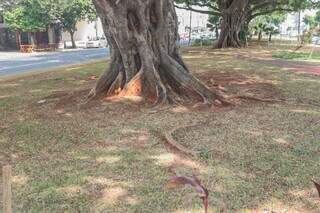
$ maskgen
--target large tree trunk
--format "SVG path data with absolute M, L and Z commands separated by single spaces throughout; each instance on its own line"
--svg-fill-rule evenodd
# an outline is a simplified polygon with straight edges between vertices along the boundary
M 156 104 L 183 102 L 192 100 L 197 101 L 202 100 L 207 103 L 226 103 L 221 95 L 212 91 L 192 75 L 181 58 L 177 44 L 178 36 L 178 27 L 176 14 L 172 0 L 93 0 L 102 21 L 103 27 L 111 49 L 111 59 L 110 66 L 100 78 L 95 86 L 90 93 L 90 97 L 111 96 L 115 95 L 120 96 L 140 96 Z
M 215 34 L 217 40 L 219 37 L 219 24 L 216 24 L 215 27 Z
M 219 5 L 219 7 L 222 12 L 222 19 L 220 36 L 216 45 L 216 48 L 220 48 L 235 47 L 235 48 L 242 47 L 243 45 L 239 38 L 239 33 L 247 21 L 248 15 L 247 13 L 249 5 L 248 0 L 225 0 L 227 1 L 222 1 Z

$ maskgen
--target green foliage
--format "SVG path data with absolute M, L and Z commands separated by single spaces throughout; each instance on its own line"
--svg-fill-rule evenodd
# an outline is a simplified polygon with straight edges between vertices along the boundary
M 218 28 L 221 22 L 221 17 L 216 15 L 209 15 L 209 17 L 207 27 L 212 31 L 216 30 L 217 26 Z
M 286 18 L 286 14 L 281 12 L 276 12 L 270 15 L 259 16 L 254 19 L 250 24 L 250 30 L 256 32 L 263 32 L 267 34 L 275 34 L 279 33 L 279 29 L 278 31 L 280 25 Z
M 55 2 L 56 10 L 56 16 L 57 20 L 59 20 L 64 30 L 68 31 L 69 32 L 75 32 L 76 30 L 76 26 L 77 22 L 87 19 L 89 20 L 93 20 L 97 18 L 96 12 L 91 0 L 70 0 L 66 2 L 64 0 L 60 0 Z
M 315 17 L 315 21 L 319 24 L 320 24 L 320 10 L 318 11 L 317 12 Z
M 310 52 L 297 52 L 285 51 L 281 51 L 279 52 L 275 52 L 273 55 L 274 58 L 286 59 L 295 60 L 304 60 L 313 59 L 320 60 L 320 53 L 316 52 L 311 55 L 311 59 L 310 56 Z
M 82 20 L 88 19 L 91 20 L 96 18 L 96 13 L 93 5 L 91 0 L 31 0 L 7 1 L 2 0 L 0 7 L 6 8 L 4 15 L 5 20 L 9 27 L 13 29 L 28 32 L 32 32 L 45 30 L 48 25 L 54 22 L 60 22 L 62 27 L 67 31 L 76 31 L 76 23 Z
M 302 38 L 302 42 L 305 43 L 311 43 L 312 41 L 313 34 L 312 30 L 307 30 L 303 32 Z
M 304 24 L 308 25 L 309 26 L 311 27 L 309 28 L 314 28 L 312 27 L 316 26 L 316 21 L 314 16 L 309 15 L 305 15 L 305 17 L 303 19 Z
M 315 16 L 306 15 L 303 20 L 304 23 L 309 26 L 309 29 L 304 31 L 303 36 L 303 42 L 311 43 L 312 39 L 313 36 L 315 35 L 319 36 L 320 34 L 320 9 L 316 14 Z
M 52 21 L 50 16 L 48 16 L 48 8 L 44 7 L 44 5 L 38 0 L 24 0 L 19 2 L 4 12 L 4 18 L 6 22 L 11 29 L 16 30 L 27 32 L 32 32 L 45 30 L 48 25 Z

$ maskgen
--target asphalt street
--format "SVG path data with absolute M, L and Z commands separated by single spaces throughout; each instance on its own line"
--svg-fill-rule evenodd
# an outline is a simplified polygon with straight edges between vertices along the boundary
M 0 77 L 14 75 L 27 72 L 34 71 L 44 70 L 52 68 L 72 65 L 77 64 L 85 63 L 96 60 L 103 59 L 107 59 L 109 56 L 109 48 L 101 48 L 99 49 L 84 49 L 65 51 L 61 52 L 41 53 L 32 53 L 30 54 L 14 52 L 0 52 Z

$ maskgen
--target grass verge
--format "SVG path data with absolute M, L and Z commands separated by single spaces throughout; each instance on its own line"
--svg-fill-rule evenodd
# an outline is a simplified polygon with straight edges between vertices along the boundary
M 194 197 L 191 189 L 185 188 L 167 192 L 165 185 L 172 175 L 169 171 L 173 169 L 180 175 L 197 175 L 210 190 L 210 211 L 244 212 L 269 210 L 279 212 L 317 212 L 319 208 L 319 200 L 310 179 L 320 180 L 320 140 L 320 108 L 320 76 L 293 72 L 289 68 L 251 60 L 252 55 L 268 61 L 276 51 L 256 48 L 240 49 L 214 50 L 207 48 L 189 48 L 183 50 L 183 55 L 191 70 L 210 87 L 222 88 L 230 95 L 236 94 L 284 100 L 284 102 L 269 104 L 252 101 L 234 100 L 238 103 L 235 108 L 210 112 L 196 112 L 186 108 L 175 106 L 154 113 L 145 106 L 128 100 L 120 102 L 109 102 L 103 101 L 91 106 L 84 107 L 80 104 L 84 99 L 87 90 L 91 88 L 106 65 L 101 62 L 86 65 L 63 68 L 49 72 L 0 81 L 0 164 L 11 163 L 14 169 L 13 188 L 14 212 L 188 212 L 202 212 L 201 201 Z M 178 155 L 167 150 L 163 142 L 161 133 L 179 125 L 186 125 L 206 121 L 205 125 L 177 131 L 173 136 L 177 141 L 190 149 L 201 152 L 198 158 L 192 158 Z M 247 60 L 238 56 L 248 55 Z

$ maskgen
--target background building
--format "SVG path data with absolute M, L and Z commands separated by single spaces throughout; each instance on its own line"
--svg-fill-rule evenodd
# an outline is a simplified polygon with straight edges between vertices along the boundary
M 209 16 L 206 14 L 197 13 L 181 9 L 176 9 L 179 23 L 179 33 L 182 34 L 188 32 L 188 30 L 190 26 L 190 19 L 191 21 L 191 27 L 194 28 L 200 29 L 201 28 L 206 29 L 207 27 L 208 20 Z
M 280 35 L 283 37 L 289 37 L 287 38 L 297 37 L 299 33 L 299 24 L 300 26 L 300 34 L 302 34 L 304 30 L 308 29 L 308 28 L 303 21 L 303 18 L 307 15 L 315 16 L 316 11 L 312 10 L 307 10 L 305 11 L 301 11 L 300 15 L 299 12 L 288 14 L 287 18 L 280 26 Z
M 77 30 L 74 35 L 74 38 L 78 47 L 83 47 L 84 43 L 89 40 L 94 40 L 98 38 L 105 37 L 104 34 L 102 24 L 100 19 L 95 20 L 97 21 L 92 22 L 86 21 L 82 21 L 78 23 L 77 22 L 76 28 Z M 62 35 L 62 41 L 66 43 L 71 43 L 71 38 L 69 33 L 67 32 L 63 32 Z

